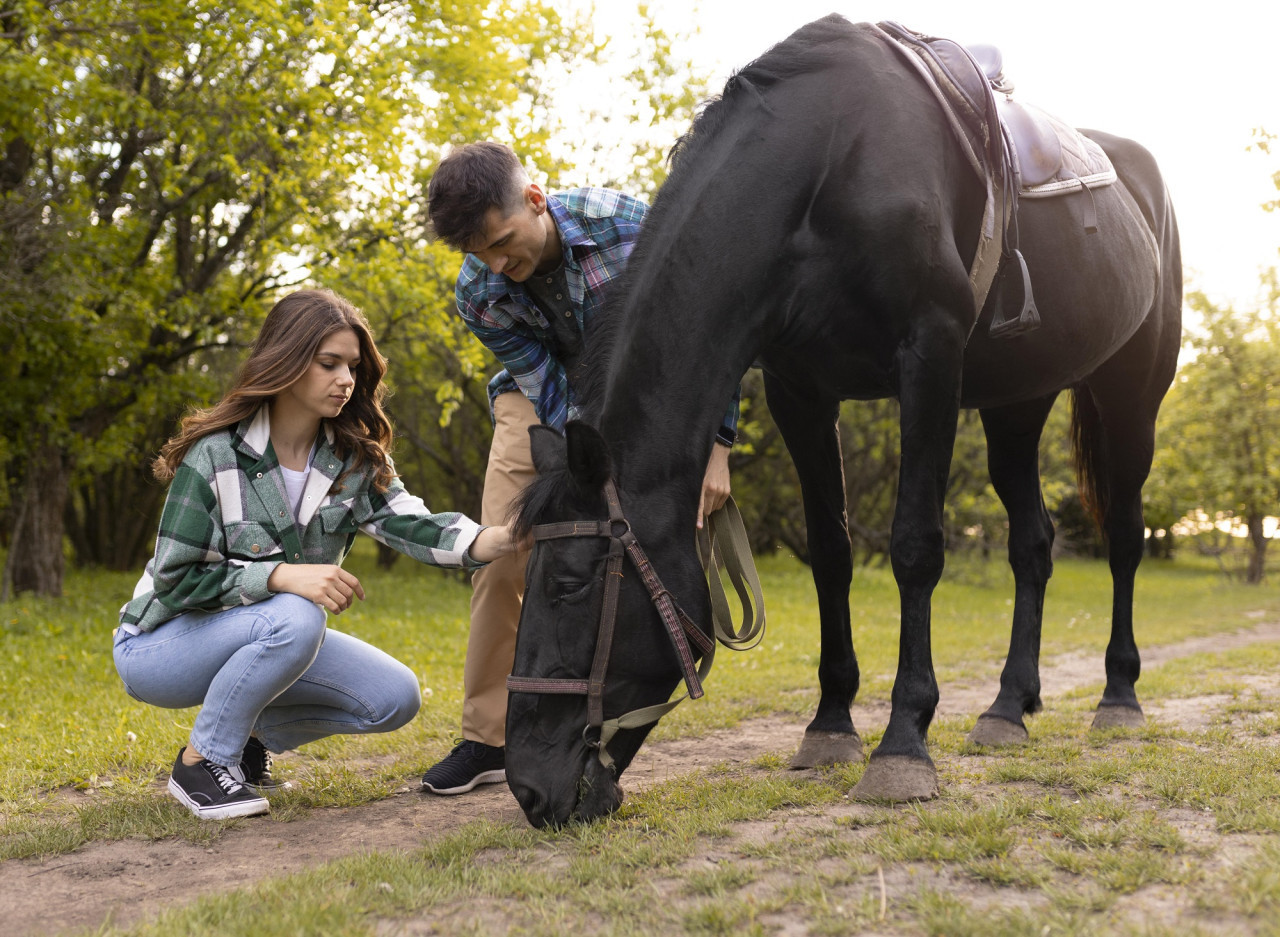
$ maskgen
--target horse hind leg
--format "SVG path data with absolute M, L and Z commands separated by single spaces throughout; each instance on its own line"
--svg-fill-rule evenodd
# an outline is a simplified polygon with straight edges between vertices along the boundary
M 1009 518 L 1008 560 L 1015 578 L 1015 597 L 1009 649 L 996 700 L 978 719 L 967 740 L 973 744 L 994 747 L 1023 743 L 1029 738 L 1023 717 L 1041 709 L 1039 667 L 1043 604 L 1046 586 L 1052 572 L 1053 521 L 1043 502 L 1038 465 L 1039 445 L 1043 427 L 1057 394 L 1033 401 L 981 411 L 988 447 L 989 475 Z
M 1135 688 L 1142 667 L 1133 628 L 1134 583 L 1145 545 L 1145 525 L 1140 494 L 1154 455 L 1154 415 L 1145 415 L 1145 408 L 1130 399 L 1119 398 L 1101 417 L 1091 388 L 1078 388 L 1074 393 L 1073 421 L 1077 446 L 1077 460 L 1088 476 L 1082 478 L 1081 491 L 1093 490 L 1087 499 L 1093 503 L 1107 538 L 1109 564 L 1113 582 L 1112 629 L 1105 657 L 1106 685 L 1092 721 L 1093 729 L 1142 726 L 1145 719 Z
M 798 769 L 863 760 L 863 748 L 849 711 L 859 684 L 859 672 L 852 641 L 848 595 L 852 578 L 852 555 L 846 515 L 843 470 L 838 427 L 839 401 L 816 401 L 795 395 L 783 382 L 766 373 L 765 384 L 769 409 L 791 454 L 802 488 L 811 568 L 817 594 L 821 634 L 819 668 L 820 699 L 817 710 L 790 765 Z

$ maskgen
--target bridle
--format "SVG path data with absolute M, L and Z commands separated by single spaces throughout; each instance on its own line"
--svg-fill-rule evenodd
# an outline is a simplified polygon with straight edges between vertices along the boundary
M 697 626 L 662 583 L 622 511 L 616 486 L 610 478 L 604 485 L 609 520 L 560 522 L 533 526 L 532 535 L 535 541 L 585 537 L 608 538 L 609 546 L 596 644 L 590 674 L 587 679 L 507 676 L 507 689 L 512 692 L 587 696 L 587 721 L 583 737 L 607 769 L 614 765 L 607 746 L 618 730 L 636 728 L 656 722 L 686 697 L 639 709 L 606 721 L 603 712 L 604 687 L 616 625 L 624 555 L 630 558 L 663 622 L 677 655 L 689 699 L 704 696 L 702 682 L 710 672 L 717 643 Z M 712 515 L 698 545 L 704 567 L 710 574 L 715 639 L 734 650 L 745 650 L 755 646 L 763 637 L 764 621 L 763 600 L 738 512 L 731 499 L 724 508 Z M 726 569 L 743 606 L 743 625 L 735 630 L 730 622 L 728 601 L 718 572 L 722 566 Z M 729 529 L 731 546 L 725 551 L 717 543 L 716 529 Z M 701 666 L 695 663 L 692 644 L 702 652 Z

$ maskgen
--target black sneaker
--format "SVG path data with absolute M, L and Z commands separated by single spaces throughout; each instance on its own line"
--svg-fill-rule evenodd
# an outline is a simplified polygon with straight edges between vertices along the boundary
M 168 786 L 169 792 L 201 819 L 219 819 L 249 816 L 269 812 L 269 802 L 241 783 L 229 769 L 204 759 L 194 765 L 187 766 L 183 761 L 184 746 L 176 759 Z
M 493 747 L 475 741 L 461 740 L 448 756 L 432 767 L 423 775 L 422 784 L 425 790 L 438 795 L 462 794 L 469 791 L 478 785 L 505 781 L 505 748 Z
M 263 794 L 269 794 L 290 789 L 292 785 L 289 781 L 277 778 L 273 774 L 272 755 L 258 738 L 250 736 L 244 749 L 241 762 L 230 770 L 232 774 L 237 780 Z

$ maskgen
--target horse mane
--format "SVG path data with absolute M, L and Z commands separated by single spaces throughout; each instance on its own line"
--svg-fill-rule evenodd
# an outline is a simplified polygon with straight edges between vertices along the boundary
M 681 163 L 688 161 L 703 141 L 713 138 L 743 102 L 760 102 L 763 91 L 788 78 L 822 68 L 838 55 L 847 52 L 846 42 L 858 29 L 842 16 L 834 13 L 802 27 L 745 66 L 733 72 L 727 80 L 723 90 L 705 101 L 689 130 L 675 142 L 668 155 L 673 177 Z
M 571 477 L 565 468 L 545 474 L 540 474 L 518 494 L 511 508 L 508 519 L 515 540 L 519 540 L 529 536 L 533 528 L 540 520 L 561 503 L 566 486 L 571 483 Z
M 585 352 L 578 376 L 578 398 L 583 401 L 582 417 L 592 424 L 602 405 L 604 388 L 619 330 L 620 308 L 631 291 L 636 269 L 643 266 L 645 256 L 651 252 L 654 236 L 649 233 L 666 213 L 666 205 L 676 199 L 684 177 L 692 172 L 700 145 L 714 138 L 741 106 L 761 100 L 762 92 L 783 80 L 823 68 L 836 57 L 847 52 L 847 42 L 858 28 L 838 14 L 832 14 L 802 27 L 729 77 L 722 91 L 704 101 L 692 125 L 673 145 L 667 154 L 671 170 L 646 217 L 644 227 L 621 276 L 611 283 L 606 301 L 588 328 Z
M 619 333 L 620 307 L 627 290 L 631 261 L 639 247 L 638 243 L 622 274 L 610 283 L 603 304 L 588 324 L 584 342 L 584 352 L 574 381 L 575 395 L 583 402 L 578 419 L 597 427 L 610 364 Z M 561 506 L 569 500 L 581 500 L 582 494 L 566 466 L 539 474 L 515 499 L 508 517 L 517 538 L 527 535 L 539 521 L 553 511 L 561 514 Z
M 579 419 L 598 428 L 611 364 L 621 329 L 622 310 L 646 255 L 655 250 L 653 229 L 660 227 L 668 205 L 679 200 L 683 177 L 692 174 L 699 151 L 707 141 L 713 140 L 741 108 L 762 103 L 763 92 L 785 79 L 822 69 L 848 51 L 848 41 L 859 29 L 843 17 L 833 13 L 799 29 L 730 76 L 721 92 L 705 100 L 690 128 L 674 144 L 667 155 L 671 170 L 645 219 L 644 226 L 621 275 L 610 283 L 605 301 L 588 326 L 583 357 L 575 381 L 576 396 L 582 403 Z M 560 512 L 567 501 L 582 499 L 568 469 L 557 469 L 539 476 L 517 497 L 510 518 L 518 537 L 526 534 L 550 511 Z
M 639 242 L 635 245 L 620 276 L 610 282 L 602 305 L 587 327 L 584 338 L 584 349 L 575 382 L 575 393 L 580 403 L 580 418 L 598 427 L 597 418 L 602 408 L 605 386 L 620 331 L 621 309 L 628 294 L 633 277 L 630 272 L 639 257 L 643 255 L 643 235 Z

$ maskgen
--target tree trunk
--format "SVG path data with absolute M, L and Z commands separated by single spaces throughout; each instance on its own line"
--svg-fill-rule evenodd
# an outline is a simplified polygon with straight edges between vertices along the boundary
M 72 547 L 75 566 L 97 566 L 117 571 L 140 570 L 150 556 L 165 496 L 165 487 L 151 478 L 149 466 L 137 459 L 128 459 L 75 487 L 67 502 L 65 534 Z
M 1256 585 L 1263 581 L 1265 574 L 1265 557 L 1268 541 L 1265 535 L 1262 516 L 1250 514 L 1247 519 L 1246 526 L 1251 547 L 1246 577 L 1246 583 Z
M 1146 552 L 1148 557 L 1154 559 L 1171 559 L 1173 555 L 1175 546 L 1173 533 L 1166 528 L 1158 531 L 1153 529 L 1151 534 L 1146 541 Z M 1163 536 L 1157 536 L 1157 533 L 1163 533 Z
M 398 551 L 382 543 L 377 543 L 377 556 L 376 563 L 379 569 L 390 570 L 393 566 L 400 555 Z
M 61 597 L 64 570 L 63 544 L 64 512 L 68 493 L 70 469 L 66 456 L 55 446 L 43 439 L 35 445 L 26 466 L 26 476 L 4 573 L 0 599 L 29 591 L 39 596 Z

